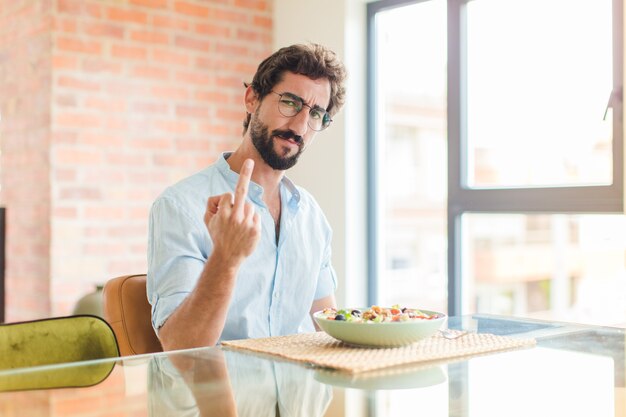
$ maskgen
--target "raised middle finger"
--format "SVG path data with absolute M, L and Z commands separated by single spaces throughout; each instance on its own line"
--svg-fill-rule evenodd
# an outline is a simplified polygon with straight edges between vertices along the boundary
M 243 164 L 240 173 L 239 179 L 235 189 L 233 209 L 234 212 L 243 215 L 244 211 L 243 212 L 244 205 L 248 192 L 249 184 L 253 170 L 254 165 L 254 161 L 250 159 L 246 159 Z

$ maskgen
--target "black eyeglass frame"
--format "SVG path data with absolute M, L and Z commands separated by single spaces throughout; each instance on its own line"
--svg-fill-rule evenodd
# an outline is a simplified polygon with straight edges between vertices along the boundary
M 332 121 L 333 121 L 328 111 L 321 107 L 316 105 L 315 106 L 311 106 L 305 102 L 302 98 L 292 93 L 288 92 L 279 93 L 273 90 L 269 91 L 279 96 L 278 104 L 277 102 L 279 113 L 285 117 L 294 117 L 301 112 L 304 107 L 309 107 L 309 119 L 306 124 L 314 131 L 322 131 L 329 127 Z M 293 99 L 294 103 L 300 103 L 300 108 L 295 112 L 297 113 L 291 115 L 285 114 L 281 110 L 281 103 L 283 100 L 283 96 L 288 96 Z M 315 111 L 322 113 L 322 122 L 321 127 L 318 129 L 311 125 L 311 121 L 314 120 L 312 114 Z

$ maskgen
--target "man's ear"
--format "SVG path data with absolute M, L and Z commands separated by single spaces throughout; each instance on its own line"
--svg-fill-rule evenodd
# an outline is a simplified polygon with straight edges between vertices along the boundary
M 247 113 L 254 114 L 258 106 L 259 102 L 258 96 L 252 86 L 247 86 L 244 98 Z

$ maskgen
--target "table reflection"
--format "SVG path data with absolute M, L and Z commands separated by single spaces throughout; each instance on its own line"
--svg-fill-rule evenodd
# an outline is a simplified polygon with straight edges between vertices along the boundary
M 235 416 L 239 417 L 254 416 L 282 416 L 320 417 L 324 415 L 332 399 L 332 388 L 314 379 L 314 373 L 298 364 L 274 361 L 264 358 L 232 351 L 224 351 L 216 349 L 209 352 L 200 351 L 183 355 L 156 356 L 152 358 L 148 367 L 149 373 L 148 400 L 149 398 L 149 416 Z
M 626 335 L 624 330 L 580 325 L 474 316 L 448 321 L 454 328 L 536 338 L 537 347 L 465 357 L 444 362 L 384 369 L 353 375 L 281 360 L 276 357 L 216 348 L 207 348 L 43 367 L 0 371 L 0 416 L 78 417 L 175 416 L 292 416 L 317 417 L 385 417 L 426 414 L 430 417 L 562 416 L 575 417 L 626 417 Z

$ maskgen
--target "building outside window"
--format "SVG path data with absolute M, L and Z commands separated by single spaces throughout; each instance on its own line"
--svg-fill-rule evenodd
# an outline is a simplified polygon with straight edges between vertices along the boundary
M 476 313 L 505 314 L 602 324 L 626 324 L 626 219 L 623 214 L 622 59 L 623 53 L 622 0 L 447 0 L 399 1 L 383 0 L 368 4 L 370 44 L 370 196 L 370 260 L 370 299 L 371 303 L 412 305 L 455 314 Z

